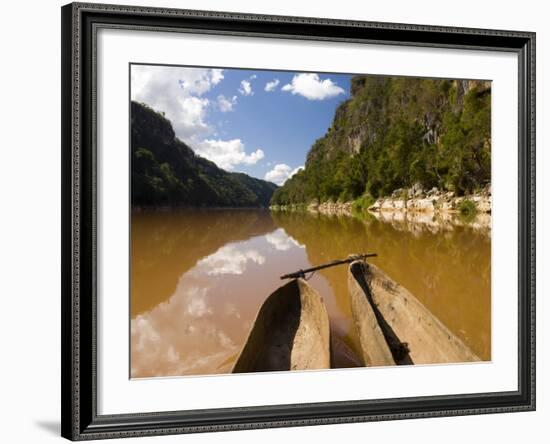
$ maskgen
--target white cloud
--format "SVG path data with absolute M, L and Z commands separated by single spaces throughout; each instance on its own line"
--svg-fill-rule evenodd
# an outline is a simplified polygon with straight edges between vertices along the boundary
M 217 85 L 224 77 L 223 73 L 223 69 L 212 69 L 211 72 L 211 80 L 214 85 Z
M 208 314 L 212 314 L 212 309 L 208 305 L 206 298 L 206 294 L 207 292 L 205 288 L 201 289 L 191 287 L 188 292 L 189 303 L 186 305 L 185 310 L 186 314 L 196 318 L 202 317 Z
M 264 88 L 265 91 L 268 92 L 274 91 L 279 84 L 280 83 L 279 79 L 274 79 L 273 81 L 267 82 Z
M 318 74 L 310 73 L 302 73 L 294 76 L 290 84 L 287 84 L 282 87 L 282 91 L 286 91 L 300 95 L 310 100 L 322 100 L 336 96 L 345 93 L 344 89 L 340 87 L 331 80 L 329 79 L 320 80 Z
M 232 96 L 234 97 L 227 98 L 223 95 L 218 95 L 217 100 L 218 106 L 221 112 L 228 112 L 233 110 L 233 106 L 236 105 L 237 101 L 237 96 Z
M 132 86 L 132 97 L 146 97 L 155 101 L 157 95 L 165 96 L 167 93 L 176 92 L 178 96 L 182 93 L 187 96 L 192 95 L 196 95 L 200 96 L 209 91 L 223 79 L 223 70 L 217 69 L 192 68 L 161 66 L 139 65 L 133 65 L 131 74 Z
M 286 251 L 294 247 L 303 248 L 306 246 L 302 245 L 293 238 L 286 233 L 284 229 L 280 228 L 273 232 L 266 235 L 265 237 L 268 243 L 272 245 L 276 250 L 281 251 Z
M 145 103 L 157 111 L 164 112 L 166 117 L 170 120 L 178 137 L 185 141 L 191 142 L 210 133 L 212 130 L 205 120 L 206 113 L 209 103 L 208 99 L 200 97 L 209 91 L 223 79 L 223 70 L 217 69 L 187 68 L 143 65 L 133 65 L 131 73 L 131 94 L 132 100 Z
M 284 164 L 276 164 L 273 169 L 266 173 L 264 178 L 268 181 L 274 182 L 278 185 L 282 185 L 291 177 L 299 171 L 305 167 L 301 166 L 293 169 L 288 165 L 283 163 Z
M 161 337 L 151 322 L 146 316 L 138 315 L 131 323 L 131 331 L 133 342 L 132 347 L 139 351 L 144 350 L 150 344 L 157 345 L 160 341 Z M 139 331 L 139 335 L 135 334 Z M 136 339 L 133 338 L 137 335 Z
M 265 257 L 263 256 L 255 250 L 251 249 L 242 251 L 232 245 L 228 245 L 221 248 L 213 254 L 201 260 L 196 264 L 199 266 L 208 269 L 207 274 L 210 275 L 222 275 L 226 274 L 239 275 L 243 274 L 247 267 L 249 261 L 261 265 L 265 263 Z
M 196 153 L 216 163 L 220 168 L 232 170 L 238 164 L 250 165 L 255 164 L 265 156 L 261 148 L 249 154 L 244 151 L 244 145 L 239 139 L 227 140 L 216 140 L 212 138 L 215 133 L 214 128 L 208 121 L 208 111 L 216 106 L 222 112 L 232 111 L 237 102 L 237 96 L 227 97 L 221 94 L 211 101 L 204 96 L 224 79 L 223 69 L 211 69 L 140 65 L 132 65 L 131 76 L 131 98 L 136 101 L 145 103 L 157 111 L 162 112 L 171 122 L 177 137 L 191 146 Z M 242 94 L 253 95 L 251 81 L 257 77 L 253 75 L 242 82 Z
M 172 376 L 190 374 L 201 374 L 216 373 L 219 366 L 236 352 L 236 345 L 234 341 L 234 328 L 228 328 L 224 306 L 216 302 L 219 290 L 212 287 L 208 281 L 198 281 L 192 272 L 182 276 L 174 292 L 168 300 L 159 304 L 151 310 L 137 316 L 131 320 L 131 377 Z M 240 317 L 239 307 L 234 307 L 233 317 Z M 201 347 L 196 346 L 200 341 Z
M 238 90 L 241 94 L 245 96 L 249 96 L 254 94 L 252 88 L 251 84 L 249 80 L 242 80 L 240 84 L 240 88 Z
M 240 139 L 225 140 L 217 139 L 206 139 L 194 145 L 194 149 L 197 154 L 214 162 L 221 168 L 228 170 L 233 170 L 236 165 L 240 164 L 251 165 L 255 164 L 264 157 L 264 152 L 259 148 L 250 154 L 246 154 L 244 145 Z
M 207 133 L 211 130 L 205 121 L 206 109 L 209 103 L 209 100 L 205 98 L 193 97 L 186 97 L 177 100 L 181 110 L 180 120 L 177 122 L 180 129 L 191 131 L 194 134 Z

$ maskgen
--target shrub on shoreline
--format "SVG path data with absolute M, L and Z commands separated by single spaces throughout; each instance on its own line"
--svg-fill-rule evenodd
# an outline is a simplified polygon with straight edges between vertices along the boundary
M 363 194 L 363 195 L 354 201 L 353 200 L 352 207 L 353 211 L 358 212 L 366 212 L 370 206 L 374 205 L 375 199 L 369 194 Z
M 461 215 L 466 216 L 472 216 L 476 214 L 478 212 L 476 203 L 473 201 L 469 199 L 463 199 L 457 206 L 457 208 Z

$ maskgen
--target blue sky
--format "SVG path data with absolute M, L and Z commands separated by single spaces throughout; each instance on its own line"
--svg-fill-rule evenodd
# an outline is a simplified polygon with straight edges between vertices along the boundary
M 241 171 L 258 178 L 272 180 L 280 185 L 304 163 L 308 151 L 315 140 L 325 134 L 331 124 L 336 106 L 349 97 L 350 75 L 231 69 L 218 69 L 144 65 L 131 65 L 131 97 L 164 113 L 172 123 L 177 136 L 202 156 L 208 158 L 228 171 Z

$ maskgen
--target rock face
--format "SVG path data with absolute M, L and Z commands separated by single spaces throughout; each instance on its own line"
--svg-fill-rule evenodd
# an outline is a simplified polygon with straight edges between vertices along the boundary
M 475 206 L 477 213 L 491 214 L 491 188 L 488 184 L 482 191 L 477 194 L 461 197 L 455 197 L 454 192 L 441 192 L 436 187 L 426 192 L 416 185 L 415 185 L 407 190 L 399 189 L 394 191 L 391 197 L 381 198 L 376 201 L 368 210 L 372 212 L 406 212 L 429 213 L 456 213 L 460 211 L 460 203 L 466 200 L 470 200 Z M 403 197 L 407 195 L 408 199 Z
M 316 207 L 315 211 L 316 211 L 322 214 L 335 215 L 352 215 L 352 202 L 341 202 L 343 203 L 335 202 L 336 203 L 330 202 L 324 202 Z
M 312 213 L 318 213 L 326 215 L 337 216 L 337 215 L 352 216 L 352 208 L 353 202 L 324 202 L 319 204 L 317 201 L 312 201 L 307 206 L 298 204 L 278 205 L 269 206 L 272 211 L 302 211 L 306 210 Z
M 476 207 L 479 212 L 486 213 L 491 213 L 491 197 L 489 196 L 473 196 L 472 201 L 476 203 Z
M 290 178 L 274 192 L 271 205 L 306 204 L 315 198 L 319 201 L 347 201 L 360 198 L 365 192 L 375 197 L 393 195 L 392 198 L 416 199 L 423 195 L 438 193 L 438 189 L 455 190 L 461 194 L 471 193 L 491 179 L 491 82 L 466 80 L 432 79 L 363 75 L 351 77 L 349 98 L 338 105 L 332 123 L 327 132 L 313 143 L 307 155 L 304 169 Z

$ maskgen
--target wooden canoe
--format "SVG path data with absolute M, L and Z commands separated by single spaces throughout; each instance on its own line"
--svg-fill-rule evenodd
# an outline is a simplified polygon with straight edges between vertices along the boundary
M 414 296 L 406 289 L 395 282 L 374 265 L 361 261 L 356 261 L 350 264 L 348 275 L 348 286 L 352 315 L 361 346 L 362 358 L 365 365 L 373 366 L 416 364 L 453 363 L 479 361 L 479 358 Z
M 268 297 L 261 307 L 254 322 L 248 337 L 232 369 L 233 373 L 292 370 L 325 369 L 330 368 L 330 334 L 328 313 L 320 295 L 303 279 L 294 279 L 278 289 Z

